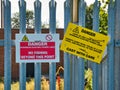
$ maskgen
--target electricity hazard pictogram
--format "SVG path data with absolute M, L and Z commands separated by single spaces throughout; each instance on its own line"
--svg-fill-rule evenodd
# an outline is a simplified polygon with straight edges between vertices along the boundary
M 24 35 L 24 38 L 23 36 L 22 41 L 29 41 L 28 37 L 26 36 L 28 35 Z
M 72 30 L 74 33 L 79 33 L 79 29 L 80 28 L 76 27 Z

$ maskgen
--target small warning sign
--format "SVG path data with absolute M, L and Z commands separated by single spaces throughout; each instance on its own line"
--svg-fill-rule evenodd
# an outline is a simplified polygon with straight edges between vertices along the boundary
M 27 63 L 42 62 L 59 62 L 59 34 L 16 34 L 16 62 L 23 63 L 21 62 Z
M 90 30 L 86 28 L 70 23 L 69 24 L 65 34 L 64 38 L 62 42 L 61 47 L 60 49 L 71 54 L 73 54 L 77 56 L 81 57 L 94 62 L 99 63 L 101 62 L 103 54 L 109 40 L 109 36 L 105 36 L 105 35 L 99 33 L 92 30 Z

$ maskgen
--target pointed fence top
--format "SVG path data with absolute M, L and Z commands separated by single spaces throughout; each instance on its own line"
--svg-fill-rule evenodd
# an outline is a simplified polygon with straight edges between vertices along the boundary
M 20 0 L 20 5 L 22 6 L 24 2 L 24 0 Z
M 51 6 L 55 6 L 55 0 L 51 0 Z
M 9 1 L 10 0 L 4 0 L 4 1 L 5 7 Z

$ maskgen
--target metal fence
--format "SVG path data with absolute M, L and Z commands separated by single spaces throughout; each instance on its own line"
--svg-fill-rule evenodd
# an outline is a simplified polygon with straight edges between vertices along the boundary
M 120 66 L 118 65 L 120 59 L 118 58 L 119 54 L 119 38 L 117 38 L 119 35 L 117 34 L 120 30 L 116 27 L 119 27 L 120 21 L 117 17 L 119 17 L 119 11 L 120 1 L 118 0 L 115 1 L 111 0 L 110 1 L 108 9 L 108 34 L 110 37 L 110 41 L 107 48 L 108 55 L 107 60 L 106 60 L 100 64 L 99 64 L 88 62 L 91 63 L 93 74 L 93 90 L 120 90 L 120 81 L 118 75 L 119 77 Z M 84 60 L 81 58 L 76 57 L 67 53 L 64 53 L 64 90 L 84 90 L 84 81 L 85 83 L 84 76 L 84 71 L 85 69 Z M 11 88 L 11 46 L 16 44 L 15 43 L 11 38 L 11 4 L 9 0 L 4 0 L 4 40 L 0 40 L 1 46 L 4 46 L 4 89 L 6 90 L 10 90 Z M 19 33 L 24 34 L 26 33 L 26 16 L 25 18 L 26 10 L 26 3 L 24 0 L 20 0 L 19 3 L 20 23 L 20 29 Z M 50 33 L 56 33 L 56 4 L 57 4 L 54 0 L 50 0 L 49 7 L 50 13 L 49 18 L 50 16 L 50 23 L 49 21 L 50 29 Z M 41 4 L 40 0 L 35 0 L 34 4 L 35 18 L 35 33 L 41 33 Z M 78 22 L 74 22 L 83 27 L 85 26 L 85 19 L 86 9 L 85 11 L 86 4 L 84 0 L 76 0 L 78 3 Z M 71 15 L 72 9 L 71 11 L 72 0 L 66 0 L 64 4 L 64 33 L 66 32 L 66 28 L 69 22 L 73 22 L 71 19 L 72 19 L 72 13 Z M 93 12 L 93 30 L 99 32 L 99 18 L 100 2 L 97 0 L 95 0 Z M 55 90 L 56 88 L 56 74 L 55 76 L 56 70 L 56 63 L 49 63 L 49 74 L 50 86 L 50 90 Z M 20 71 L 19 69 L 20 85 L 20 90 L 26 90 L 26 63 L 20 63 L 19 65 Z M 35 77 L 35 90 L 41 90 L 40 86 L 41 82 L 41 63 L 35 63 L 34 71 Z M 117 40 L 115 43 L 115 37 L 114 33 L 116 29 L 116 40 Z M 116 52 L 117 56 L 114 59 L 115 55 L 115 48 L 118 51 Z M 119 25 L 115 27 L 115 19 L 116 21 L 116 25 Z M 115 63 L 118 66 L 114 67 Z M 115 59 L 118 60 L 115 62 Z

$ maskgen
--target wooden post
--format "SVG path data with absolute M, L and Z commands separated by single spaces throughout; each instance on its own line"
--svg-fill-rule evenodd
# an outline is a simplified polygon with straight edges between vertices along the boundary
M 72 22 L 78 22 L 78 3 L 79 5 L 78 1 L 80 0 L 73 0 L 73 5 L 72 10 L 73 8 L 72 15 Z
M 70 67 L 71 71 L 70 69 L 71 78 L 70 76 L 71 80 L 71 85 L 70 85 L 72 90 L 77 90 L 78 86 L 78 78 L 77 80 L 78 76 L 78 70 L 77 57 L 73 55 L 70 55 L 70 64 L 71 62 Z M 71 22 L 76 23 L 77 25 L 78 21 L 78 0 L 71 0 Z

